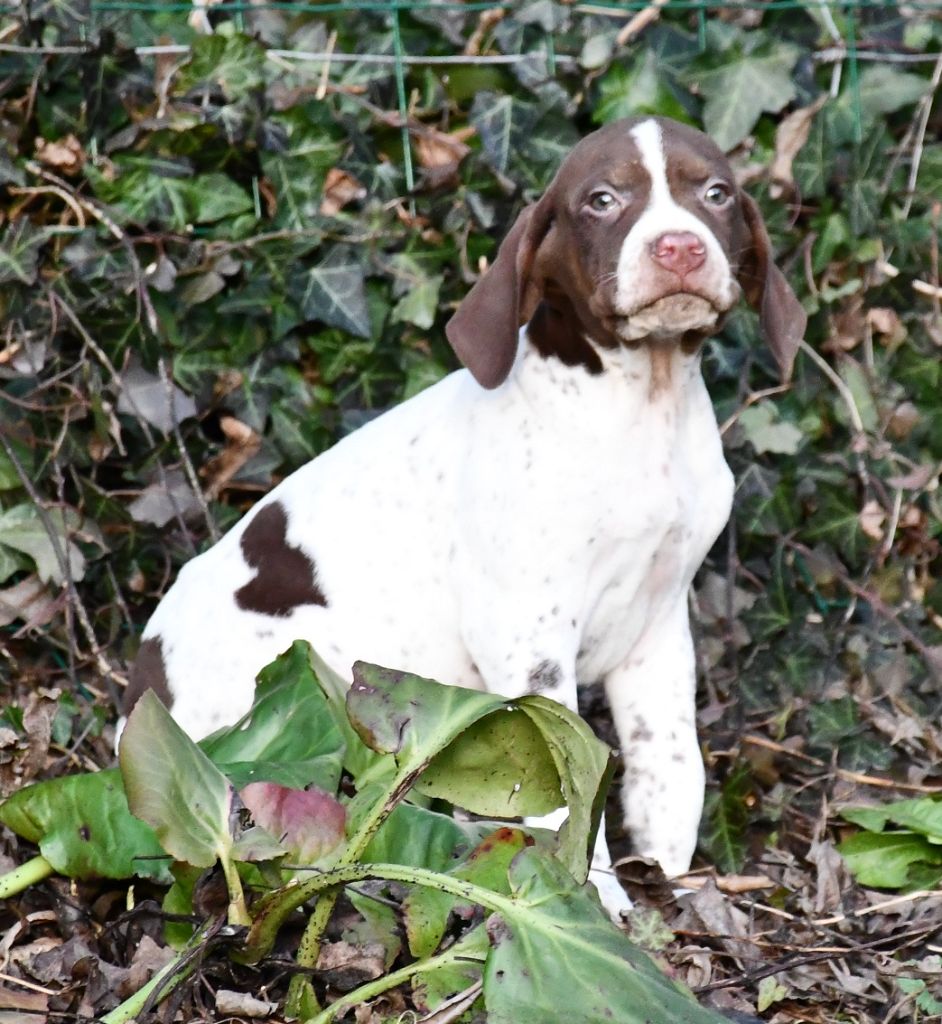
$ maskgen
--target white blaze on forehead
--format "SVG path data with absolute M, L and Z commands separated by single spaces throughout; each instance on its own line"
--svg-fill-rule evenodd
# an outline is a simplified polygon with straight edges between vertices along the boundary
M 739 288 L 732 274 L 728 257 L 707 223 L 677 202 L 671 191 L 668 175 L 668 154 L 662 125 L 650 118 L 632 127 L 630 131 L 650 181 L 648 201 L 644 211 L 625 237 L 618 260 L 615 305 L 617 312 L 628 316 L 660 299 L 664 293 L 664 274 L 651 257 L 651 246 L 662 235 L 669 232 L 693 232 L 704 242 L 706 257 L 703 269 L 697 273 L 697 289 L 718 309 L 729 309 L 739 297 Z M 710 324 L 697 322 L 705 313 L 707 321 L 717 319 L 718 314 L 705 301 L 687 314 L 677 310 L 677 324 L 664 324 L 680 331 Z M 646 336 L 659 325 L 649 316 L 634 317 L 618 330 L 625 340 Z M 653 314 L 655 321 L 660 314 L 655 310 Z M 685 325 L 688 316 L 693 319 Z
M 640 152 L 643 164 L 650 178 L 651 188 L 648 205 L 648 209 L 660 203 L 676 206 L 671 195 L 667 178 L 667 170 L 660 124 L 653 120 L 647 120 L 631 128 L 631 134 Z

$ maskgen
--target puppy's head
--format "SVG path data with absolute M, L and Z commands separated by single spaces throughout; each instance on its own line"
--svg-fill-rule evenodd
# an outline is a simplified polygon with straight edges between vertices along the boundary
M 783 375 L 787 380 L 807 318 L 782 273 L 772 264 L 770 242 L 755 202 L 738 188 L 727 158 L 705 134 L 664 118 L 636 118 L 615 122 L 583 139 L 567 157 L 542 199 L 523 211 L 502 244 L 495 263 L 469 293 L 446 329 L 458 355 L 483 386 L 496 387 L 508 376 L 516 354 L 518 327 L 529 322 L 528 339 L 542 352 L 598 372 L 602 366 L 596 348 L 669 342 L 693 347 L 717 331 L 742 294 L 759 311 L 761 328 Z

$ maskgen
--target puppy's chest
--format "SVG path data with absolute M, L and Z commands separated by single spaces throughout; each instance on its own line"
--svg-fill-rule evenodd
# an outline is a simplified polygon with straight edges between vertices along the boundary
M 707 415 L 694 419 L 674 434 L 638 431 L 633 456 L 610 481 L 611 506 L 585 539 L 592 552 L 586 590 L 580 658 L 580 678 L 601 676 L 621 661 L 656 616 L 683 601 L 694 574 L 729 517 L 734 479 L 725 461 L 712 410 Z

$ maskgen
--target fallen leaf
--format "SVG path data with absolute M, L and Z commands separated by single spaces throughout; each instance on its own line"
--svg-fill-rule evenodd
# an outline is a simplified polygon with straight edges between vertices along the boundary
M 37 629 L 51 622 L 58 609 L 58 603 L 37 575 L 31 574 L 10 587 L 0 590 L 0 627 L 8 626 L 17 619 L 22 619 L 27 630 Z
M 254 1018 L 264 1018 L 273 1015 L 278 1007 L 277 1003 L 256 998 L 246 993 L 223 989 L 219 989 L 216 993 L 215 1010 L 222 1017 L 244 1016 Z
M 70 133 L 58 140 L 50 141 L 38 137 L 35 142 L 35 151 L 37 159 L 46 166 L 54 168 L 61 173 L 68 176 L 77 174 L 85 164 L 86 156 L 78 139 L 75 135 Z
M 385 970 L 385 950 L 380 943 L 372 943 L 361 946 L 342 941 L 322 944 L 316 968 L 327 984 L 341 992 L 349 991 L 358 986 L 381 976 Z
M 232 416 L 221 416 L 220 427 L 227 440 L 226 446 L 221 453 L 206 463 L 201 469 L 200 474 L 206 481 L 205 493 L 208 498 L 215 499 L 247 462 L 257 454 L 261 446 L 261 438 L 251 427 Z
M 367 190 L 358 180 L 348 173 L 338 168 L 334 167 L 327 172 L 319 212 L 325 216 L 334 216 L 349 203 L 364 199 L 367 194 Z
M 779 198 L 787 191 L 794 191 L 795 185 L 792 168 L 794 160 L 807 141 L 814 116 L 824 105 L 828 98 L 828 93 L 823 93 L 820 97 L 808 106 L 793 111 L 780 122 L 775 134 L 775 153 L 769 173 L 771 179 L 770 194 L 773 198 Z
M 867 536 L 876 541 L 882 541 L 884 537 L 883 525 L 886 519 L 886 513 L 880 504 L 874 499 L 869 499 L 858 514 L 858 521 L 861 531 Z
M 178 516 L 185 520 L 199 509 L 199 504 L 185 475 L 181 470 L 172 470 L 165 473 L 162 480 L 158 479 L 147 486 L 136 499 L 129 504 L 128 509 L 133 519 L 138 522 L 150 523 L 158 527 L 162 527 Z

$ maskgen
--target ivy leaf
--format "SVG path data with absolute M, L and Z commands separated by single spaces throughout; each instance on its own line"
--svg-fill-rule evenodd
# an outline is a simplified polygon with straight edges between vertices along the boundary
M 535 105 L 518 99 L 509 94 L 500 95 L 484 91 L 476 96 L 469 115 L 470 121 L 478 131 L 487 160 L 493 169 L 501 174 L 506 174 L 509 170 L 513 153 L 522 149 L 529 133 L 538 122 L 539 112 Z
M 318 320 L 330 326 L 338 327 L 352 334 L 366 338 L 370 336 L 370 322 L 365 289 L 365 277 L 362 265 L 342 247 L 334 247 L 320 264 L 297 273 L 289 282 L 289 290 L 307 320 Z
M 0 239 L 0 284 L 15 282 L 29 286 L 35 284 L 40 251 L 42 246 L 50 235 L 46 229 L 35 228 L 26 217 L 21 217 L 5 229 Z
M 743 411 L 739 418 L 739 425 L 757 453 L 770 452 L 792 455 L 796 453 L 804 438 L 802 431 L 792 423 L 780 421 L 778 409 L 774 403 L 765 400 L 754 404 Z
M 48 509 L 46 515 L 55 535 L 55 540 L 49 535 L 45 524 L 31 504 L 20 504 L 0 514 L 0 557 L 5 547 L 28 556 L 33 562 L 41 579 L 45 582 L 53 582 L 61 585 L 66 579 L 65 570 L 73 581 L 81 580 L 85 573 L 86 559 L 71 537 L 80 524 L 79 516 L 71 509 L 64 510 L 56 508 Z M 64 567 L 60 562 L 60 553 L 66 562 Z
M 798 93 L 790 75 L 800 53 L 798 47 L 780 43 L 763 55 L 753 53 L 738 55 L 730 62 L 716 69 L 688 75 L 699 87 L 706 100 L 703 113 L 704 128 L 724 151 L 730 151 L 746 137 L 764 112 L 774 113 L 782 110 Z

